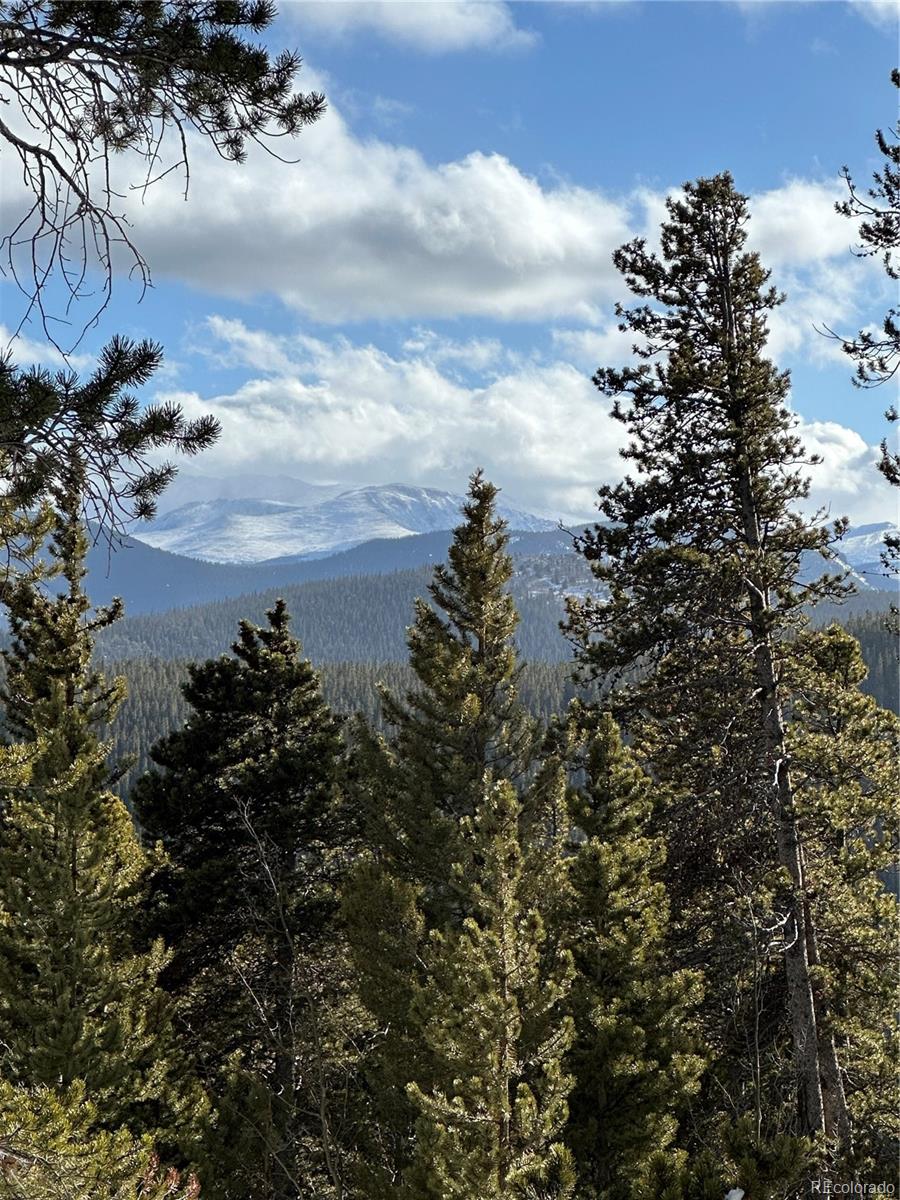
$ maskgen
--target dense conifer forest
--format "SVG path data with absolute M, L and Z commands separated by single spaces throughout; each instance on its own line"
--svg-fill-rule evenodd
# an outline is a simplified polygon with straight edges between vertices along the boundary
M 220 434 L 216 420 L 136 397 L 161 366 L 161 347 L 114 336 L 88 375 L 0 363 L 0 600 L 8 632 L 0 652 L 0 1196 L 16 1200 L 792 1200 L 816 1194 L 866 1195 L 874 1180 L 895 1188 L 900 1130 L 897 1001 L 898 716 L 896 611 L 827 564 L 846 522 L 814 512 L 788 377 L 768 356 L 769 319 L 783 300 L 749 241 L 750 203 L 725 172 L 693 181 L 667 200 L 657 243 L 638 237 L 616 250 L 622 328 L 635 339 L 631 358 L 592 377 L 624 432 L 620 481 L 596 480 L 598 519 L 564 555 L 513 558 L 496 488 L 476 464 L 443 562 L 428 568 L 315 580 L 194 607 L 131 617 L 89 595 L 89 538 L 151 514 L 175 471 L 160 455 L 202 453 Z M 115 243 L 147 267 L 97 183 L 96 163 L 141 146 L 151 167 L 169 126 L 205 140 L 236 169 L 266 130 L 296 136 L 324 113 L 323 97 L 293 88 L 301 60 L 258 41 L 275 16 L 269 3 L 37 3 L 0 4 L 0 58 L 75 163 L 69 171 L 0 126 L 37 194 L 37 245 L 50 234 L 65 268 L 76 229 L 100 247 L 100 277 L 111 288 Z M 897 279 L 898 145 L 878 135 L 886 163 L 863 199 L 851 182 L 845 215 L 864 216 L 861 237 Z M 900 359 L 896 312 L 846 345 L 863 387 L 892 378 Z M 36 267 L 31 302 L 47 330 L 49 295 Z M 898 460 L 886 443 L 878 469 L 899 484 Z M 884 579 L 896 575 L 897 545 L 887 540 Z

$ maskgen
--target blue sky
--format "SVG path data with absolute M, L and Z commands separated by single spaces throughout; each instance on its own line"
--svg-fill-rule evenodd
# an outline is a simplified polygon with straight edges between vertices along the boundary
M 891 298 L 882 272 L 850 255 L 854 227 L 833 212 L 843 162 L 863 181 L 878 164 L 872 133 L 892 122 L 897 97 L 887 78 L 897 58 L 898 7 L 889 0 L 720 3 L 626 0 L 608 3 L 328 2 L 283 4 L 268 41 L 299 48 L 306 62 L 300 85 L 325 90 L 330 112 L 295 145 L 300 161 L 286 166 L 256 152 L 242 168 L 220 164 L 200 145 L 194 146 L 189 200 L 171 177 L 130 210 L 136 238 L 153 271 L 155 287 L 139 305 L 137 288 L 119 278 L 113 304 L 75 356 L 80 368 L 113 332 L 155 337 L 166 345 L 167 365 L 146 394 L 176 396 L 190 412 L 215 411 L 224 424 L 222 443 L 191 468 L 217 474 L 272 469 L 314 481 L 411 482 L 460 490 L 478 463 L 519 504 L 553 516 L 588 512 L 595 487 L 618 475 L 621 434 L 589 380 L 593 370 L 628 356 L 612 315 L 614 301 L 628 297 L 609 260 L 616 244 L 659 227 L 665 195 L 685 180 L 728 168 L 752 202 L 751 237 L 789 298 L 772 325 L 771 355 L 794 374 L 793 402 L 806 442 L 827 460 L 814 477 L 814 498 L 858 521 L 892 518 L 897 504 L 870 467 L 890 396 L 852 389 L 847 361 L 813 328 L 824 323 L 847 332 L 879 320 Z M 29 328 L 15 351 L 24 361 L 42 354 L 38 329 Z M 16 299 L 8 285 L 2 292 L 5 326 L 16 326 Z

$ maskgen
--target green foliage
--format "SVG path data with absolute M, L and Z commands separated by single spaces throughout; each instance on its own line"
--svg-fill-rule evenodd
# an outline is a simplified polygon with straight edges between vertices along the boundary
M 622 483 L 599 490 L 603 522 L 581 544 L 607 594 L 570 602 L 569 626 L 584 670 L 616 688 L 613 707 L 629 720 L 642 754 L 671 795 L 660 816 L 667 841 L 680 965 L 702 964 L 709 980 L 702 1018 L 714 1061 L 696 1115 L 715 1122 L 724 1094 L 739 1119 L 753 1113 L 760 1143 L 800 1134 L 823 1135 L 847 1151 L 853 1137 L 846 1097 L 847 1057 L 838 1055 L 837 1002 L 820 981 L 830 949 L 813 895 L 813 837 L 802 820 L 802 795 L 787 728 L 794 711 L 790 667 L 809 603 L 842 598 L 848 587 L 834 575 L 798 584 L 803 555 L 830 553 L 832 532 L 819 515 L 799 514 L 810 485 L 797 466 L 806 459 L 787 402 L 789 379 L 764 356 L 768 315 L 781 301 L 757 255 L 745 250 L 748 207 L 727 173 L 685 185 L 683 198 L 669 200 L 657 255 L 640 238 L 617 251 L 615 261 L 640 304 L 619 314 L 636 341 L 637 365 L 598 371 L 594 379 L 631 437 L 623 455 L 635 469 Z
M 580 744 L 568 753 L 579 772 L 570 800 L 577 850 L 571 864 L 567 939 L 574 948 L 576 973 L 571 996 L 577 1036 L 567 1063 L 575 1079 L 567 1138 L 575 1151 L 582 1199 L 629 1200 L 651 1161 L 675 1163 L 671 1147 L 703 1067 L 691 1018 L 702 992 L 698 972 L 672 969 L 668 939 L 669 905 L 662 877 L 665 855 L 661 839 L 651 834 L 652 809 L 660 800 L 609 716 L 574 709 L 571 734 Z
M 426 1089 L 412 1081 L 407 1087 L 418 1113 L 415 1126 L 413 1159 L 405 1174 L 406 1194 L 417 1199 L 464 1200 L 468 1198 L 569 1200 L 576 1182 L 571 1156 L 560 1140 L 568 1113 L 566 1098 L 572 1082 L 564 1073 L 563 1058 L 572 1042 L 572 1020 L 562 1014 L 574 971 L 568 950 L 546 956 L 546 931 L 539 911 L 530 905 L 519 831 L 522 815 L 514 787 L 505 781 L 486 786 L 484 799 L 473 818 L 463 818 L 461 833 L 472 849 L 457 869 L 457 885 L 465 891 L 469 913 L 458 928 L 434 929 L 424 950 L 426 978 L 415 990 L 411 1019 L 432 1057 L 433 1084 Z M 561 860 L 557 860 L 557 887 L 563 885 Z
M 68 587 L 52 597 L 31 580 L 21 577 L 7 594 L 14 645 L 6 654 L 7 674 L 5 696 L 7 728 L 19 742 L 4 755 L 17 769 L 4 772 L 0 840 L 0 1023 L 4 1078 L 17 1085 L 67 1088 L 82 1080 L 105 1126 L 178 1131 L 184 1145 L 190 1142 L 189 1102 L 184 1089 L 171 1081 L 166 1006 L 155 981 L 167 958 L 161 942 L 142 952 L 134 939 L 136 916 L 144 894 L 147 865 L 122 802 L 108 790 L 115 776 L 96 730 L 111 718 L 122 692 L 121 680 L 109 684 L 90 664 L 94 631 L 116 618 L 116 609 L 91 613 L 81 586 L 86 539 L 77 518 L 77 495 L 68 493 L 57 518 L 52 555 Z
M 442 1177 L 449 1178 L 464 1153 L 478 1104 L 476 1080 L 490 1073 L 498 1020 L 542 1023 L 533 993 L 516 1016 L 497 999 L 503 986 L 492 951 L 514 904 L 524 905 L 515 946 L 505 943 L 505 952 L 526 961 L 535 953 L 551 993 L 559 949 L 551 935 L 545 954 L 538 926 L 556 900 L 549 886 L 560 847 L 551 829 L 564 804 L 557 771 L 537 771 L 541 733 L 518 699 L 520 674 L 512 641 L 518 617 L 507 587 L 512 571 L 504 525 L 495 514 L 496 490 L 477 473 L 472 477 L 464 522 L 455 532 L 448 565 L 438 568 L 430 591 L 435 607 L 419 602 L 409 640 L 415 682 L 402 699 L 384 693 L 384 713 L 390 736 L 380 739 L 359 728 L 355 794 L 368 853 L 358 864 L 345 891 L 344 903 L 361 995 L 383 1035 L 366 1057 L 365 1070 L 374 1105 L 361 1157 L 367 1168 L 361 1182 L 364 1196 L 387 1196 L 402 1171 L 414 1171 L 412 1187 L 426 1187 L 421 1174 L 429 1157 L 443 1155 Z M 463 959 L 489 992 L 483 1023 L 468 1044 L 464 1078 L 454 1084 L 450 1027 L 457 1030 L 473 1017 L 459 987 L 439 1007 L 437 993 Z M 510 854 L 521 855 L 521 865 L 506 864 L 516 878 L 515 895 L 493 896 L 486 915 L 487 861 L 498 853 L 501 833 L 482 810 L 494 785 L 501 789 L 493 803 L 515 806 L 514 830 L 500 821 Z M 546 1113 L 538 1100 L 534 1129 L 536 1166 L 553 1145 L 561 1110 L 549 1098 Z M 565 1019 L 560 1013 L 555 1034 L 548 1033 L 548 1065 L 565 1044 Z M 459 1129 L 441 1134 L 438 1110 L 447 1104 L 459 1110 Z M 508 1066 L 506 1081 L 514 1090 L 521 1081 L 536 1098 L 543 1093 L 536 1081 Z M 480 1150 L 482 1186 L 491 1188 L 491 1144 Z M 495 1186 L 507 1186 L 503 1170 Z
M 16 739 L 0 749 L 0 1033 L 4 1082 L 0 1092 L 0 1194 L 25 1197 L 161 1196 L 166 1185 L 186 1198 L 196 1191 L 180 1192 L 177 1175 L 163 1173 L 168 1182 L 152 1183 L 152 1140 L 190 1156 L 204 1107 L 173 1053 L 167 1006 L 156 982 L 167 956 L 160 942 L 143 951 L 135 936 L 136 915 L 144 897 L 147 868 L 125 806 L 108 788 L 117 779 L 98 731 L 111 720 L 123 692 L 120 679 L 110 684 L 91 665 L 94 632 L 116 618 L 117 607 L 92 613 L 82 587 L 86 541 L 78 519 L 79 493 L 73 489 L 58 493 L 49 569 L 10 581 L 6 596 L 14 643 L 7 652 L 4 697 L 7 734 Z M 54 580 L 60 576 L 66 587 L 53 596 Z M 42 585 L 38 576 L 50 573 L 50 583 Z
M 806 635 L 798 643 L 792 669 L 793 706 L 790 744 L 809 871 L 810 912 L 820 935 L 815 984 L 825 1001 L 835 1033 L 843 1049 L 847 1097 L 854 1129 L 853 1147 L 845 1168 L 855 1177 L 893 1177 L 900 1126 L 900 1090 L 896 998 L 900 979 L 896 954 L 897 898 L 884 888 L 896 869 L 900 823 L 900 721 L 858 690 L 866 671 L 857 641 L 835 625 Z
M 0 359 L 0 465 L 4 499 L 0 512 L 0 534 L 10 547 L 17 545 L 17 523 L 57 489 L 77 487 L 83 494 L 85 516 L 95 517 L 106 530 L 118 530 L 124 516 L 150 517 L 155 512 L 155 499 L 175 474 L 174 466 L 150 464 L 149 452 L 169 448 L 191 455 L 209 446 L 218 436 L 218 424 L 211 416 L 188 421 L 179 407 L 171 403 L 143 405 L 127 390 L 145 384 L 159 366 L 162 356 L 160 346 L 148 341 L 137 343 L 115 336 L 102 352 L 97 370 L 83 383 L 70 371 L 20 370 L 8 356 Z
M 346 837 L 336 786 L 341 749 L 338 723 L 322 701 L 318 679 L 290 631 L 286 606 L 280 601 L 269 613 L 266 628 L 243 622 L 232 654 L 191 667 L 183 692 L 189 708 L 186 724 L 153 747 L 154 769 L 136 784 L 132 801 L 147 838 L 160 840 L 166 858 L 155 878 L 153 928 L 170 940 L 175 952 L 164 981 L 178 1000 L 179 1020 L 191 1055 L 219 1104 L 218 1133 L 210 1146 L 212 1195 L 295 1196 L 302 1179 L 323 1198 L 337 1182 L 339 1149 L 334 1143 L 342 1117 L 338 1096 L 346 1081 L 349 1047 L 360 1023 L 344 982 L 343 951 L 334 926 L 335 892 Z
M 888 278 L 895 281 L 900 279 L 900 267 L 895 257 L 900 248 L 900 119 L 886 132 L 880 129 L 875 134 L 876 146 L 883 159 L 882 167 L 872 175 L 872 186 L 864 191 L 858 189 L 848 168 L 844 167 L 842 173 L 848 187 L 848 199 L 835 205 L 839 213 L 858 222 L 859 247 L 854 250 L 861 257 L 880 257 Z M 863 329 L 853 339 L 841 339 L 842 348 L 855 364 L 854 385 L 861 388 L 871 388 L 893 380 L 900 366 L 900 308 L 895 304 L 888 309 L 878 330 Z M 881 443 L 878 469 L 890 484 L 900 487 L 900 454 L 885 440 Z M 886 538 L 886 549 L 882 556 L 885 567 L 895 572 L 900 564 L 900 538 L 891 532 Z M 899 419 L 896 404 L 892 402 L 884 414 L 892 426 Z M 900 69 L 894 67 L 889 78 L 894 87 L 900 88 Z

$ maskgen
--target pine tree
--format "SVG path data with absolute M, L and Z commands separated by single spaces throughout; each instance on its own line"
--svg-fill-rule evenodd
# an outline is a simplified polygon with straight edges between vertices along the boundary
M 496 489 L 477 471 L 471 479 L 463 523 L 455 530 L 447 564 L 436 568 L 430 591 L 434 607 L 419 600 L 409 638 L 411 665 L 418 684 L 401 700 L 384 693 L 383 712 L 391 731 L 385 740 L 360 732 L 357 796 L 368 854 L 359 862 L 343 897 L 361 997 L 383 1036 L 367 1057 L 365 1069 L 373 1104 L 368 1138 L 360 1153 L 368 1168 L 361 1186 L 366 1197 L 389 1196 L 409 1164 L 410 1143 L 422 1098 L 448 1094 L 439 1048 L 423 1032 L 422 995 L 437 996 L 425 983 L 430 969 L 446 980 L 440 958 L 468 953 L 485 963 L 502 917 L 498 910 L 485 925 L 477 922 L 480 857 L 494 835 L 483 817 L 481 851 L 473 823 L 493 785 L 507 784 L 515 797 L 522 878 L 517 884 L 524 913 L 537 913 L 548 927 L 540 964 L 549 988 L 556 977 L 561 950 L 548 913 L 560 900 L 541 885 L 552 872 L 564 828 L 564 793 L 557 770 L 539 770 L 540 729 L 525 713 L 518 696 L 519 669 L 512 640 L 518 617 L 506 588 L 512 572 L 504 524 L 495 513 Z M 473 1019 L 458 988 L 445 1017 L 458 1024 Z M 527 941 L 538 936 L 522 926 L 519 954 L 528 957 Z M 470 1062 L 471 1079 L 490 1068 Z M 482 1030 L 482 1049 L 489 1056 L 486 1030 Z M 519 1017 L 527 1025 L 532 1016 L 524 1010 Z M 547 1134 L 547 1154 L 556 1135 Z
M 569 754 L 578 773 L 571 800 L 573 826 L 578 832 L 578 848 L 571 865 L 571 900 L 568 935 L 575 952 L 576 975 L 571 998 L 577 1036 L 567 1063 L 576 1081 L 570 1103 L 569 1142 L 575 1151 L 582 1199 L 628 1200 L 653 1163 L 678 1161 L 670 1149 L 703 1067 L 691 1021 L 702 989 L 698 972 L 671 969 L 668 940 L 668 899 L 662 875 L 666 855 L 661 837 L 650 832 L 655 803 L 652 783 L 623 742 L 609 713 L 595 714 L 576 705 L 570 717 L 578 746 Z
M 375 780 L 373 801 L 366 806 L 368 843 L 389 848 L 398 876 L 421 887 L 429 919 L 438 924 L 454 912 L 453 882 L 448 865 L 460 860 L 460 820 L 473 816 L 481 802 L 484 774 L 522 784 L 535 762 L 540 740 L 538 725 L 527 716 L 518 695 L 520 673 L 513 641 L 519 617 L 507 588 L 512 575 L 512 561 L 506 551 L 505 523 L 494 512 L 497 489 L 476 472 L 471 482 L 464 523 L 455 530 L 446 565 L 437 565 L 429 590 L 434 607 L 420 598 L 415 604 L 415 621 L 408 634 L 410 665 L 418 683 L 402 700 L 382 691 L 384 722 L 395 731 L 389 742 L 367 746 L 366 770 Z
M 44 1087 L 23 1088 L 0 1081 L 0 1197 L 10 1200 L 69 1200 L 76 1195 L 80 1200 L 196 1200 L 201 1191 L 196 1177 L 161 1168 L 147 1138 L 135 1139 L 125 1128 L 113 1132 L 105 1131 L 96 1107 L 87 1099 L 83 1084 L 76 1083 L 63 1090 Z
M 670 809 L 671 869 L 686 918 L 682 944 L 710 949 L 712 1003 L 721 1006 L 709 1030 L 713 1044 L 726 1059 L 737 1041 L 723 1022 L 729 980 L 753 976 L 754 962 L 784 969 L 780 1003 L 768 995 L 769 1012 L 789 1013 L 792 1050 L 780 1097 L 767 1098 L 767 1111 L 788 1111 L 789 1130 L 848 1148 L 851 1136 L 845 1081 L 827 998 L 816 983 L 821 937 L 809 904 L 808 856 L 800 828 L 796 787 L 787 740 L 785 664 L 792 636 L 802 625 L 801 606 L 843 592 L 833 576 L 799 587 L 796 576 L 803 555 L 828 551 L 830 532 L 818 519 L 798 515 L 809 486 L 798 467 L 805 459 L 786 402 L 790 381 L 764 357 L 767 313 L 781 302 L 757 256 L 744 250 L 748 209 L 728 174 L 685 185 L 683 198 L 670 199 L 658 256 L 639 239 L 616 251 L 615 261 L 632 291 L 649 302 L 620 312 L 623 327 L 637 335 L 639 365 L 597 371 L 595 384 L 615 400 L 613 414 L 631 434 L 624 456 L 636 470 L 621 483 L 599 490 L 603 521 L 581 544 L 609 596 L 571 603 L 569 627 L 586 670 L 619 681 L 640 666 L 641 679 L 620 689 L 619 712 L 642 716 L 642 742 L 677 794 Z M 730 1096 L 739 1113 L 760 1101 L 759 1073 Z M 735 914 L 747 897 L 752 910 L 743 944 Z
M 270 1197 L 341 1194 L 340 1124 L 350 1044 L 357 1032 L 356 1017 L 343 982 L 342 950 L 334 924 L 335 888 L 345 839 L 336 786 L 342 747 L 339 725 L 322 700 L 318 678 L 290 631 L 287 607 L 279 600 L 262 628 L 243 621 L 233 654 L 190 667 L 184 694 L 190 708 L 185 726 L 158 742 L 150 755 L 157 767 L 138 782 L 132 797 L 147 838 L 160 840 L 169 864 L 156 876 L 156 927 L 175 948 L 164 982 L 177 998 L 189 1050 L 220 1106 L 219 1135 L 210 1152 L 219 1168 L 210 1194 Z
M 877 129 L 875 137 L 877 147 L 884 160 L 881 169 L 873 173 L 872 186 L 863 192 L 858 189 L 848 168 L 844 166 L 842 174 L 848 186 L 849 198 L 836 204 L 837 212 L 858 222 L 860 247 L 854 252 L 861 257 L 881 256 L 886 276 L 895 283 L 900 277 L 900 266 L 895 257 L 900 250 L 900 119 L 886 132 Z M 887 311 L 877 332 L 865 328 L 852 339 L 840 338 L 843 350 L 857 366 L 853 381 L 859 388 L 871 388 L 893 380 L 900 366 L 900 307 L 895 303 Z M 891 485 L 900 487 L 900 454 L 895 433 L 890 443 L 886 437 L 881 443 L 878 469 Z M 890 532 L 885 538 L 886 549 L 881 559 L 888 571 L 896 571 L 900 563 L 900 538 Z M 891 403 L 885 413 L 886 420 L 893 426 L 899 421 L 896 403 Z M 894 87 L 900 88 L 900 69 L 893 68 L 890 79 Z
M 84 516 L 94 520 L 109 533 L 120 532 L 127 517 L 149 518 L 154 514 L 157 498 L 176 473 L 174 465 L 150 461 L 151 452 L 166 449 L 192 455 L 211 445 L 219 435 L 218 422 L 210 416 L 189 420 L 177 404 L 143 404 L 128 390 L 146 384 L 163 360 L 161 346 L 148 340 L 137 342 L 114 336 L 101 353 L 97 367 L 87 379 L 81 380 L 71 371 L 21 370 L 8 356 L 0 356 L 0 478 L 4 498 L 0 502 L 0 534 L 8 548 L 16 548 L 17 523 L 50 500 L 57 490 L 67 488 L 74 454 L 80 462 L 79 490 Z
M 809 873 L 809 907 L 823 947 L 817 966 L 817 987 L 826 1001 L 846 1069 L 846 1091 L 854 1135 L 853 1167 L 856 1178 L 891 1178 L 896 1169 L 896 1153 L 900 1128 L 900 1083 L 896 1069 L 900 1042 L 895 1001 L 900 980 L 897 957 L 897 900 L 884 884 L 895 877 L 900 816 L 900 720 L 858 689 L 867 674 L 857 642 L 838 625 L 800 637 L 790 669 L 794 699 L 789 741 Z
M 23 576 L 6 592 L 13 647 L 4 653 L 7 675 L 4 697 L 7 731 L 16 742 L 5 753 L 18 758 L 18 774 L 3 776 L 0 828 L 0 1034 L 3 1076 L 12 1086 L 49 1088 L 61 1095 L 82 1084 L 104 1130 L 154 1131 L 190 1152 L 196 1097 L 174 1082 L 167 1007 L 156 980 L 167 958 L 161 942 L 141 951 L 134 934 L 148 869 L 124 804 L 109 790 L 116 777 L 97 730 L 112 718 L 123 692 L 120 679 L 109 683 L 90 665 L 94 633 L 118 616 L 119 605 L 92 613 L 82 587 L 86 538 L 78 519 L 80 497 L 75 483 L 60 496 L 50 557 L 68 587 L 56 596 Z
M 546 934 L 540 912 L 529 904 L 522 878 L 528 868 L 520 845 L 520 803 L 509 781 L 486 785 L 484 800 L 473 818 L 462 821 L 461 835 L 473 845 L 465 866 L 459 865 L 458 884 L 466 889 L 470 912 L 459 929 L 433 930 L 426 950 L 427 976 L 414 997 L 412 1018 L 432 1056 L 433 1085 L 427 1091 L 414 1081 L 407 1088 L 419 1114 L 415 1127 L 413 1160 L 405 1175 L 410 1200 L 466 1200 L 477 1195 L 482 1200 L 566 1200 L 573 1195 L 574 1171 L 570 1153 L 561 1142 L 571 1081 L 564 1073 L 563 1060 L 572 1039 L 571 1019 L 563 1014 L 573 972 L 571 954 L 564 950 L 550 964 L 544 961 Z M 559 858 L 557 887 L 564 886 Z

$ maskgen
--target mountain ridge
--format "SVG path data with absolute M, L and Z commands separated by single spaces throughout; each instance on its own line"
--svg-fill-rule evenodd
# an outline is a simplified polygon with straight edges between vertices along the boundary
M 377 538 L 398 538 L 453 528 L 460 523 L 464 497 L 436 489 L 400 484 L 358 486 L 309 505 L 255 497 L 238 497 L 193 501 L 165 512 L 141 530 L 141 540 L 149 545 L 205 561 L 238 564 L 294 561 L 331 555 Z M 547 531 L 556 528 L 556 522 L 500 503 L 497 510 L 514 530 Z

